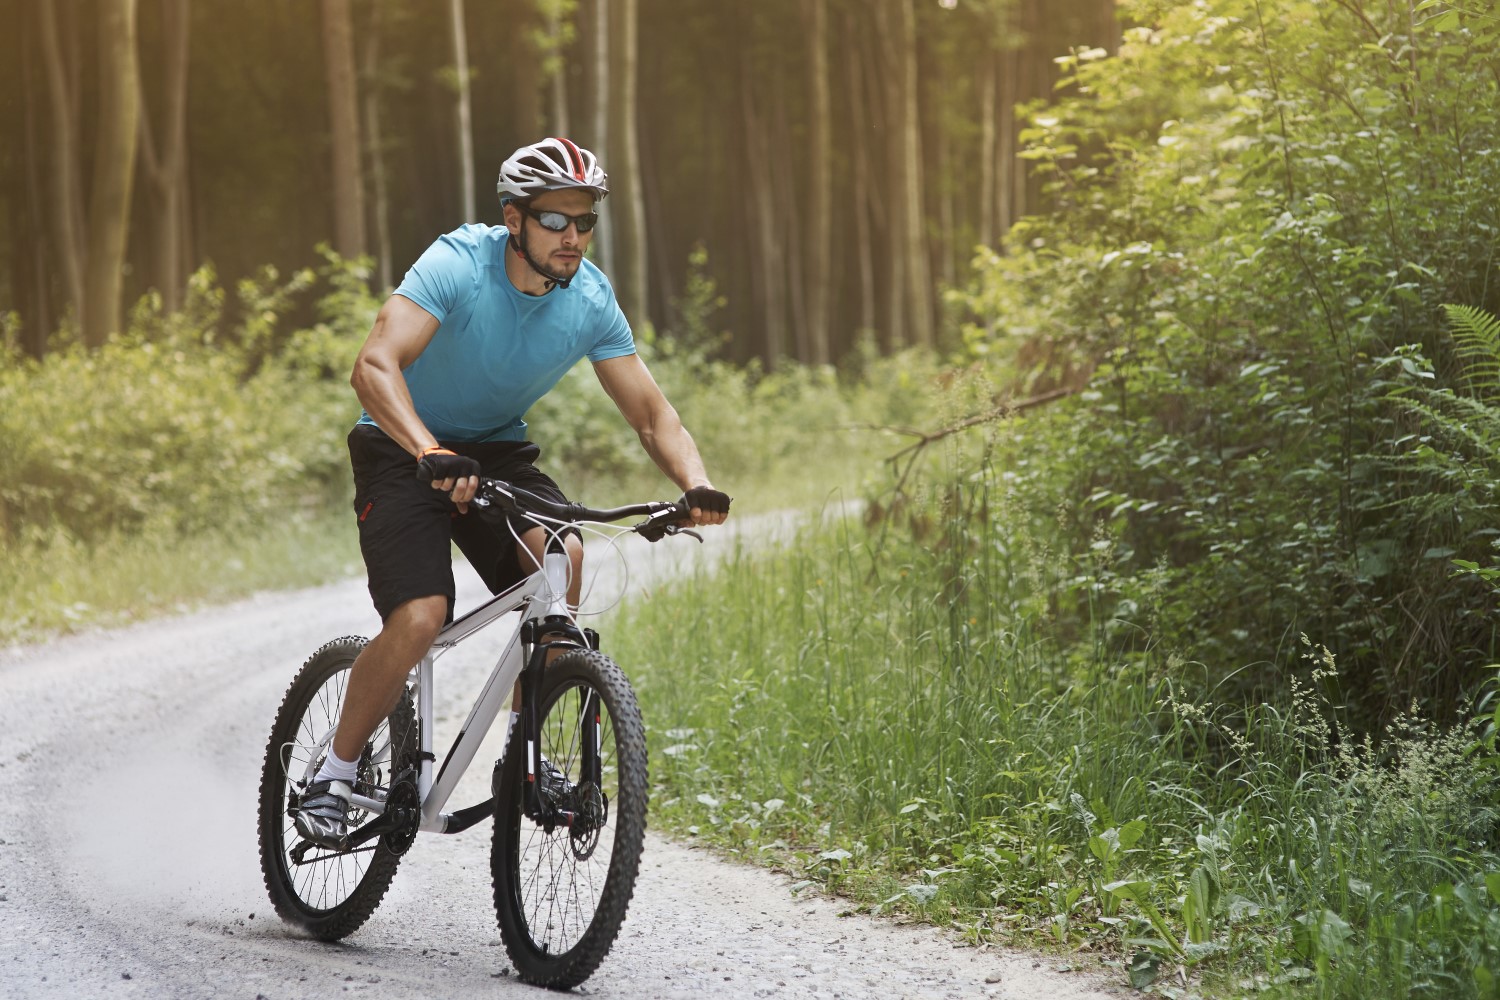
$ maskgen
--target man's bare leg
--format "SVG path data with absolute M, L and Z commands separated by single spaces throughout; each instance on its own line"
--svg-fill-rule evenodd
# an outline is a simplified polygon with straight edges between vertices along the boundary
M 333 747 L 338 757 L 346 761 L 358 759 L 370 735 L 398 704 L 407 675 L 426 653 L 445 623 L 448 609 L 446 595 L 415 598 L 399 606 L 386 620 L 382 631 L 366 645 L 353 664 Z
M 381 632 L 367 644 L 353 663 L 334 741 L 313 782 L 306 788 L 295 815 L 296 828 L 306 840 L 323 847 L 341 851 L 348 848 L 347 814 L 357 775 L 357 766 L 367 739 L 398 704 L 406 677 L 431 646 L 447 617 L 447 596 L 437 595 L 414 599 L 401 605 L 387 617 Z

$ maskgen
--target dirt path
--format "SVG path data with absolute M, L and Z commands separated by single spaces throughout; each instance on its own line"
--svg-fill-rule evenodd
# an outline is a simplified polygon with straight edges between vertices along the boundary
M 335 635 L 372 633 L 378 627 L 360 580 L 274 595 L 157 622 L 0 651 L 0 997 L 317 998 L 347 994 L 378 998 L 542 995 L 515 980 L 499 942 L 490 900 L 487 823 L 457 837 L 422 836 L 381 907 L 364 928 L 340 945 L 323 944 L 295 935 L 274 916 L 260 881 L 255 834 L 255 787 L 269 723 L 294 670 L 312 649 Z M 617 998 L 748 997 L 1098 998 L 1126 992 L 1077 973 L 1057 973 L 1057 961 L 1001 951 L 960 948 L 940 932 L 839 914 L 834 901 L 794 898 L 785 879 L 652 836 L 647 843 L 642 876 L 620 939 L 600 970 L 578 993 Z M 442 659 L 438 685 L 454 697 L 437 705 L 437 747 L 445 747 L 489 661 L 475 642 Z M 699 555 L 682 547 L 637 567 L 635 587 Z M 475 767 L 452 801 L 457 807 L 486 798 L 487 768 Z M 477 600 L 476 582 L 463 578 L 460 608 Z M 621 589 L 607 577 L 599 590 Z

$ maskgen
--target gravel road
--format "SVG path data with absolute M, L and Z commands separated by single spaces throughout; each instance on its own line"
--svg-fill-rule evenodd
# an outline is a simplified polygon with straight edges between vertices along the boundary
M 379 910 L 361 930 L 339 945 L 324 944 L 296 935 L 274 915 L 261 884 L 255 835 L 257 775 L 274 711 L 301 660 L 328 638 L 377 630 L 361 578 L 309 590 L 273 594 L 126 628 L 0 651 L 0 997 L 319 998 L 346 994 L 376 998 L 545 995 L 515 980 L 499 942 L 490 897 L 487 823 L 458 836 L 420 836 Z M 741 997 L 1101 998 L 1126 992 L 1080 972 L 1057 972 L 1060 960 L 999 950 L 960 948 L 941 931 L 840 914 L 838 901 L 794 896 L 784 878 L 652 835 L 626 924 L 609 958 L 579 993 L 616 998 Z M 479 637 L 439 661 L 436 745 L 446 748 L 490 663 Z M 684 542 L 634 563 L 630 594 L 702 554 Z M 450 803 L 454 808 L 487 798 L 488 767 L 475 766 Z M 460 609 L 478 601 L 480 585 L 465 569 L 460 579 Z M 604 574 L 595 597 L 624 591 L 617 576 Z M 498 757 L 498 746 L 485 746 L 478 761 Z

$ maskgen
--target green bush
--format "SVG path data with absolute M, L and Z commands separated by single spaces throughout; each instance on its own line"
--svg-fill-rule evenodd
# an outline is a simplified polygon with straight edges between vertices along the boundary
M 262 332 L 274 329 L 288 296 L 263 282 L 245 282 L 239 291 L 245 322 L 227 337 L 221 332 L 223 296 L 208 268 L 193 276 L 185 309 L 165 316 L 149 298 L 135 310 L 127 332 L 96 351 L 61 343 L 39 361 L 11 352 L 0 369 L 0 434 L 13 445 L 0 452 L 0 537 L 20 546 L 60 536 L 92 545 L 120 534 L 161 528 L 184 537 L 233 525 L 266 523 L 301 505 L 324 503 L 347 479 L 341 439 L 359 412 L 345 381 L 354 354 L 373 316 L 374 302 L 356 291 L 360 276 L 351 266 L 332 261 L 322 270 L 326 322 L 284 335 L 274 354 L 263 351 Z M 312 284 L 311 272 L 292 284 Z
M 1420 12 L 1293 1 L 1210 0 L 1193 5 L 1135 2 L 1120 59 L 1070 62 L 1072 96 L 1033 115 L 1028 151 L 1055 211 L 1026 220 L 1011 235 L 1011 254 L 981 256 L 966 341 L 1005 377 L 1039 386 L 1087 383 L 1087 393 L 998 467 L 1028 459 L 1028 475 L 1065 519 L 1058 555 L 1081 565 L 1109 553 L 1109 572 L 1086 601 L 1143 626 L 1139 609 L 1156 593 L 1153 641 L 1204 661 L 1204 683 L 1229 701 L 1283 693 L 1298 630 L 1321 636 L 1359 680 L 1348 692 L 1365 724 L 1377 727 L 1416 700 L 1447 719 L 1495 656 L 1497 622 L 1486 587 L 1471 574 L 1454 574 L 1454 559 L 1488 565 L 1500 520 L 1492 504 L 1474 502 L 1451 466 L 1429 458 L 1422 419 L 1398 398 L 1408 366 L 1430 357 L 1437 388 L 1461 378 L 1440 308 L 1450 302 L 1494 311 L 1500 300 L 1493 250 L 1499 227 L 1500 93 L 1492 70 L 1500 20 L 1435 3 Z

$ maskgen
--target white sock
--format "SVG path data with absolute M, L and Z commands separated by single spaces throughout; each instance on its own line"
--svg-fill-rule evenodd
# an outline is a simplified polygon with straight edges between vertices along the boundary
M 504 746 L 508 747 L 511 735 L 520 718 L 520 713 L 516 711 L 511 711 L 507 725 Z
M 313 781 L 335 780 L 344 782 L 352 785 L 357 775 L 358 761 L 345 761 L 338 757 L 330 744 L 327 756 Z

